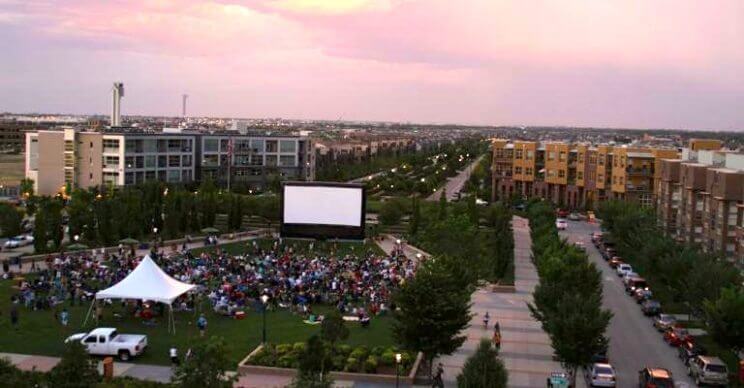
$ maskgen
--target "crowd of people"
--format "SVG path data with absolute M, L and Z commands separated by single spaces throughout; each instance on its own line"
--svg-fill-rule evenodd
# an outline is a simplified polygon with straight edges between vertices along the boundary
M 292 243 L 286 244 L 277 239 L 269 248 L 251 240 L 244 243 L 244 254 L 232 255 L 217 247 L 210 252 L 192 253 L 185 245 L 180 249 L 152 251 L 150 255 L 163 270 L 177 280 L 197 285 L 196 291 L 183 296 L 174 302 L 174 310 L 204 309 L 208 300 L 210 309 L 225 316 L 233 316 L 249 309 L 288 309 L 314 321 L 318 315 L 312 308 L 318 305 L 333 306 L 344 315 L 368 324 L 371 317 L 385 313 L 392 308 L 390 298 L 392 292 L 415 273 L 416 259 L 405 257 L 399 249 L 390 255 L 382 255 L 372 252 L 338 255 L 333 247 L 322 252 L 311 244 L 298 253 Z M 48 257 L 44 266 L 38 266 L 36 275 L 19 278 L 17 291 L 12 297 L 13 304 L 39 310 L 52 309 L 56 312 L 69 305 L 90 303 L 96 292 L 116 284 L 127 276 L 143 258 L 135 256 L 133 250 L 120 249 L 118 253 L 108 254 L 77 253 Z M 162 313 L 164 306 L 152 306 L 142 301 L 127 301 L 128 313 L 148 318 Z M 96 310 L 97 317 L 102 314 L 100 305 Z

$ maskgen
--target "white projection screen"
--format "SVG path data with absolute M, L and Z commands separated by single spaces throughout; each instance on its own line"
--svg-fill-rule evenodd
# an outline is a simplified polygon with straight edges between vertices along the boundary
M 324 239 L 332 238 L 345 239 L 363 239 L 365 228 L 365 199 L 364 186 L 357 184 L 329 183 L 315 182 L 285 182 L 282 187 L 282 213 L 281 236 L 286 237 L 300 237 Z

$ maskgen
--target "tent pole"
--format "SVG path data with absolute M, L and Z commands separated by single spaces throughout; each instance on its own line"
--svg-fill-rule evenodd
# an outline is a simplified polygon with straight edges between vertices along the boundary
M 90 315 L 94 305 L 97 300 L 94 295 L 93 301 L 92 299 L 91 305 L 88 310 L 86 317 L 83 323 L 83 327 L 85 327 L 87 323 L 87 321 Z

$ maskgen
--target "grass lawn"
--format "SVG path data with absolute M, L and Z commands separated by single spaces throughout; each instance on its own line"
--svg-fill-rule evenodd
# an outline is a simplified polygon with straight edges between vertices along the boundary
M 9 318 L 10 298 L 14 292 L 12 280 L 0 281 L 0 333 L 0 352 L 57 356 L 62 353 L 64 338 L 72 333 L 87 331 L 80 328 L 90 305 L 67 307 L 70 314 L 70 326 L 64 327 L 54 320 L 53 311 L 32 311 L 22 306 L 18 307 L 20 324 L 17 332 L 11 327 Z M 148 336 L 149 346 L 144 355 L 135 359 L 134 362 L 169 365 L 168 350 L 174 344 L 182 355 L 190 344 L 199 334 L 195 324 L 198 315 L 193 312 L 175 312 L 176 335 L 167 332 L 167 318 L 158 318 L 156 326 L 146 326 L 139 320 L 129 316 L 118 322 L 113 317 L 113 312 L 122 310 L 118 302 L 114 300 L 114 306 L 106 308 L 101 326 L 114 326 L 122 333 L 135 334 L 144 334 Z M 226 340 L 230 359 L 235 365 L 260 343 L 262 334 L 262 313 L 247 309 L 245 320 L 236 320 L 215 314 L 210 309 L 206 309 L 208 324 L 207 335 L 221 336 Z M 274 343 L 291 343 L 305 340 L 310 336 L 319 332 L 319 325 L 314 326 L 303 323 L 301 317 L 284 310 L 267 311 L 267 341 Z M 391 331 L 392 317 L 378 317 L 373 319 L 370 327 L 364 329 L 354 323 L 349 323 L 350 335 L 346 342 L 351 345 L 384 346 L 393 346 Z M 380 248 L 359 243 L 339 242 L 337 248 L 339 253 Z M 232 253 L 242 253 L 245 248 L 245 242 L 227 244 L 220 246 Z M 308 241 L 291 240 L 297 252 L 307 249 Z M 329 308 L 314 306 L 315 312 L 321 314 Z M 271 244 L 272 240 L 259 240 L 260 244 Z M 316 242 L 315 249 L 321 249 Z M 89 328 L 93 327 L 89 321 Z

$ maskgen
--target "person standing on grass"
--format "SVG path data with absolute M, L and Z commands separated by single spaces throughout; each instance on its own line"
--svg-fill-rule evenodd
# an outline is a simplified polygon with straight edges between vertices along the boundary
M 10 315 L 11 324 L 15 330 L 18 330 L 19 315 L 18 310 L 16 305 L 12 305 L 14 306 L 11 306 Z
M 198 319 L 197 322 L 197 326 L 199 330 L 201 338 L 202 337 L 204 337 L 208 322 L 203 313 L 202 313 Z
M 65 307 L 60 314 L 60 321 L 63 326 L 68 326 L 69 320 L 69 313 Z

